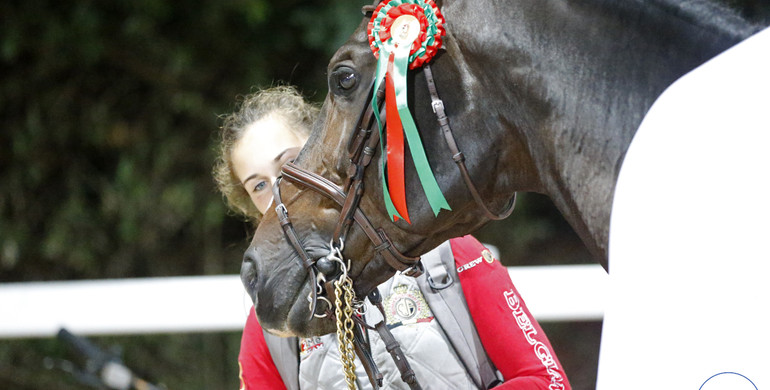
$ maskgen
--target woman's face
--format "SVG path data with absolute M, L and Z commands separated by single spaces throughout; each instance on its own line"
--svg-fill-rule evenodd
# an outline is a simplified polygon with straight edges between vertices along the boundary
M 231 156 L 234 172 L 250 196 L 253 203 L 263 215 L 272 201 L 272 184 L 280 174 L 281 166 L 290 161 L 294 160 L 307 139 L 288 128 L 283 118 L 279 115 L 271 114 L 249 125 L 246 129 L 241 139 L 234 145 Z

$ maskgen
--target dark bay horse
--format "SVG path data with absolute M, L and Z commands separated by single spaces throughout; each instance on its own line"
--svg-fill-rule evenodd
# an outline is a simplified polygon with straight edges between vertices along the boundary
M 609 218 L 615 183 L 624 154 L 641 120 L 657 96 L 678 77 L 761 29 L 714 2 L 700 1 L 652 0 L 648 1 L 562 0 L 448 0 L 438 3 L 447 23 L 443 48 L 431 64 L 436 86 L 444 103 L 449 121 L 474 183 L 491 210 L 502 210 L 517 191 L 532 191 L 548 195 L 599 262 L 606 267 Z M 379 164 L 373 163 L 366 172 L 360 209 L 375 226 L 383 229 L 397 249 L 409 256 L 421 255 L 447 239 L 472 232 L 488 221 L 471 197 L 452 158 L 433 111 L 423 68 L 408 72 L 409 105 L 433 171 L 452 211 L 442 211 L 435 217 L 419 187 L 411 160 L 406 160 L 406 185 L 411 225 L 402 220 L 391 222 L 383 204 Z M 261 325 L 277 333 L 303 335 L 321 334 L 335 331 L 333 320 L 309 319 L 308 297 L 316 285 L 285 238 L 275 211 L 266 213 L 244 258 L 242 279 L 253 300 Z M 320 175 L 341 187 L 348 170 L 347 145 L 363 108 L 369 103 L 376 61 L 366 40 L 367 18 L 335 55 L 328 66 L 329 91 L 309 142 L 295 162 L 297 166 Z M 310 257 L 321 258 L 329 252 L 330 240 L 339 217 L 340 205 L 312 190 L 284 181 L 279 187 L 298 238 Z M 358 226 L 353 227 L 344 244 L 343 257 L 351 259 L 350 273 L 357 295 L 361 298 L 395 273 Z M 381 158 L 379 148 L 373 159 Z

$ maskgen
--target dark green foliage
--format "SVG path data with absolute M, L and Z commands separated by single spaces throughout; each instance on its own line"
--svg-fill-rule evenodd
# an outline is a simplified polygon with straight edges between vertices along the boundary
M 353 10 L 351 18 L 327 18 L 324 23 L 313 23 L 312 15 L 330 13 L 326 8 L 309 2 L 189 2 L 178 5 L 153 1 L 123 2 L 56 2 L 30 1 L 15 5 L 2 5 L 0 31 L 3 79 L 0 106 L 2 111 L 0 223 L 0 280 L 30 280 L 215 273 L 237 269 L 237 251 L 222 252 L 229 245 L 222 233 L 226 213 L 208 174 L 214 158 L 212 145 L 219 115 L 232 108 L 236 95 L 246 93 L 253 86 L 265 86 L 281 80 L 296 83 L 311 93 L 324 87 L 326 58 L 361 18 Z
M 361 20 L 358 7 L 342 1 L 191 1 L 179 3 L 150 0 L 124 1 L 27 1 L 2 2 L 0 11 L 0 282 L 237 273 L 251 228 L 228 214 L 210 176 L 219 115 L 232 110 L 237 95 L 282 81 L 297 84 L 313 99 L 325 96 L 325 70 L 328 59 Z M 239 333 L 95 338 L 103 346 L 122 345 L 126 362 L 152 379 L 166 383 L 172 389 L 237 389 L 237 357 Z M 44 370 L 43 357 L 66 357 L 59 342 L 48 340 L 0 340 L 0 389 L 77 389 L 83 387 L 61 372 Z

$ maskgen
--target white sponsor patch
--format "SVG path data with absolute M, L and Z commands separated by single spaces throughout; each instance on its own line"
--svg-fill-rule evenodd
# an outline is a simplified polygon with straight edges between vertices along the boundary
M 459 273 L 470 269 L 476 266 L 482 262 L 483 258 L 481 256 L 457 268 L 457 272 Z

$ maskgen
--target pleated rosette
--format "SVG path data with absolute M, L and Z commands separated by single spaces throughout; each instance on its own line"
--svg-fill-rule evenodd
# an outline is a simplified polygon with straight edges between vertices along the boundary
M 437 183 L 427 159 L 420 136 L 408 107 L 406 78 L 408 69 L 415 69 L 421 67 L 432 59 L 442 44 L 442 39 L 445 34 L 443 17 L 438 8 L 432 0 L 393 0 L 387 2 L 383 2 L 376 8 L 368 25 L 368 36 L 371 49 L 378 60 L 374 88 L 375 92 L 382 82 L 386 82 L 386 112 L 387 128 L 383 135 L 383 128 L 379 112 L 375 111 L 381 137 L 385 142 L 383 174 L 383 195 L 387 211 L 394 221 L 401 218 L 410 223 L 406 202 L 404 170 L 404 138 L 408 143 L 409 149 L 424 192 L 435 215 L 442 209 L 451 210 Z M 376 92 L 371 99 L 373 107 L 378 107 Z

